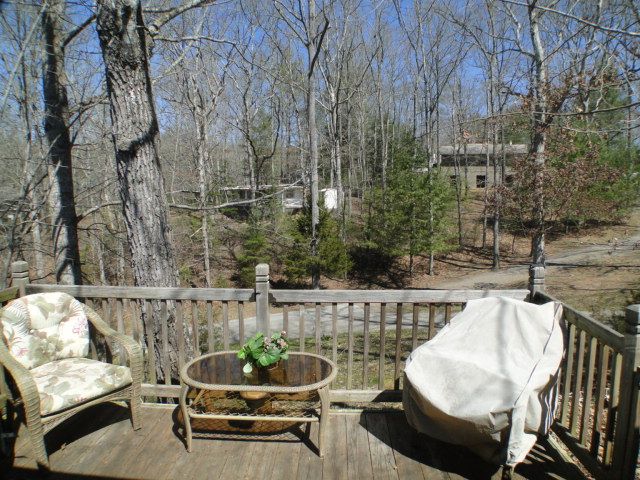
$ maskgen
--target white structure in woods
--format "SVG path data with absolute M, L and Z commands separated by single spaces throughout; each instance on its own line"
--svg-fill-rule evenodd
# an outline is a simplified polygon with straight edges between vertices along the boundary
M 256 188 L 256 197 L 274 194 L 280 199 L 284 213 L 295 213 L 299 211 L 303 208 L 303 204 L 304 188 L 299 185 L 293 185 L 282 184 L 278 185 L 261 185 Z M 233 186 L 220 189 L 225 196 L 225 202 L 244 202 L 251 199 L 251 186 Z M 320 191 L 323 199 L 325 208 L 331 211 L 337 209 L 337 188 L 325 188 Z M 238 207 L 242 207 L 241 203 Z
M 337 189 L 335 188 L 326 188 L 321 190 L 322 194 L 323 194 L 324 206 L 327 210 L 332 211 L 337 209 L 338 204 Z

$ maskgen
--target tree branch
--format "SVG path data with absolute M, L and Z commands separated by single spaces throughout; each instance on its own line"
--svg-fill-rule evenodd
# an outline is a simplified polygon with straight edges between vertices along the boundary
M 158 35 L 160 28 L 173 19 L 186 11 L 196 8 L 209 5 L 215 2 L 215 0 L 192 0 L 190 1 L 171 9 L 165 10 L 147 27 L 150 35 L 155 38 Z M 148 12 L 152 12 L 152 10 L 147 10 Z
M 610 33 L 620 34 L 635 37 L 640 37 L 640 32 L 611 28 L 595 23 L 589 21 L 580 17 L 552 8 L 538 5 L 537 3 L 530 5 L 513 0 L 500 0 L 503 2 L 521 6 L 529 8 L 533 8 L 557 14 L 571 19 L 597 29 Z
M 97 14 L 92 14 L 81 24 L 67 34 L 62 43 L 62 47 L 64 48 L 78 35 L 88 26 L 95 20 Z

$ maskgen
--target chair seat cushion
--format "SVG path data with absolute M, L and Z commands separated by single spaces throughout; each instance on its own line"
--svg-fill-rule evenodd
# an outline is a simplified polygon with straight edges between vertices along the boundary
M 31 370 L 34 379 L 40 396 L 41 406 L 41 415 L 45 416 L 74 406 L 109 393 L 132 383 L 131 373 L 129 368 L 84 358 L 68 358 L 47 363 Z

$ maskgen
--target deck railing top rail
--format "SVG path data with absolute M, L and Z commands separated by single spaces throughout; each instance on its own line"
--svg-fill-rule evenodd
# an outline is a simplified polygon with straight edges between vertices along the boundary
M 27 294 L 44 292 L 61 291 L 79 298 L 111 298 L 157 300 L 180 300 L 203 301 L 250 301 L 254 299 L 255 293 L 253 289 L 197 288 L 157 287 L 132 287 L 108 286 L 61 285 L 28 284 L 25 288 Z
M 566 320 L 593 337 L 597 338 L 618 353 L 622 353 L 624 346 L 624 334 L 618 332 L 604 323 L 600 322 L 568 305 L 563 304 L 563 314 Z M 544 292 L 537 292 L 533 299 L 534 303 L 542 303 L 552 301 L 563 303 L 556 298 Z
M 269 292 L 274 303 L 444 303 L 464 303 L 470 300 L 494 296 L 504 296 L 524 300 L 528 297 L 530 291 L 522 289 L 502 290 L 284 290 L 274 289 Z

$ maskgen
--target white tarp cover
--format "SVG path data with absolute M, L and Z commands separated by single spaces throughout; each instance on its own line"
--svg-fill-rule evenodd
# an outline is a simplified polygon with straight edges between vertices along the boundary
M 412 352 L 406 363 L 403 390 L 403 403 L 408 422 L 418 431 L 446 442 L 466 446 L 486 460 L 499 465 L 515 465 L 523 460 L 536 441 L 536 434 L 545 434 L 551 425 L 555 413 L 557 391 L 555 387 L 564 348 L 564 324 L 561 319 L 562 306 L 551 302 L 540 306 L 513 299 L 492 297 L 469 301 L 465 309 L 457 315 L 435 337 Z

